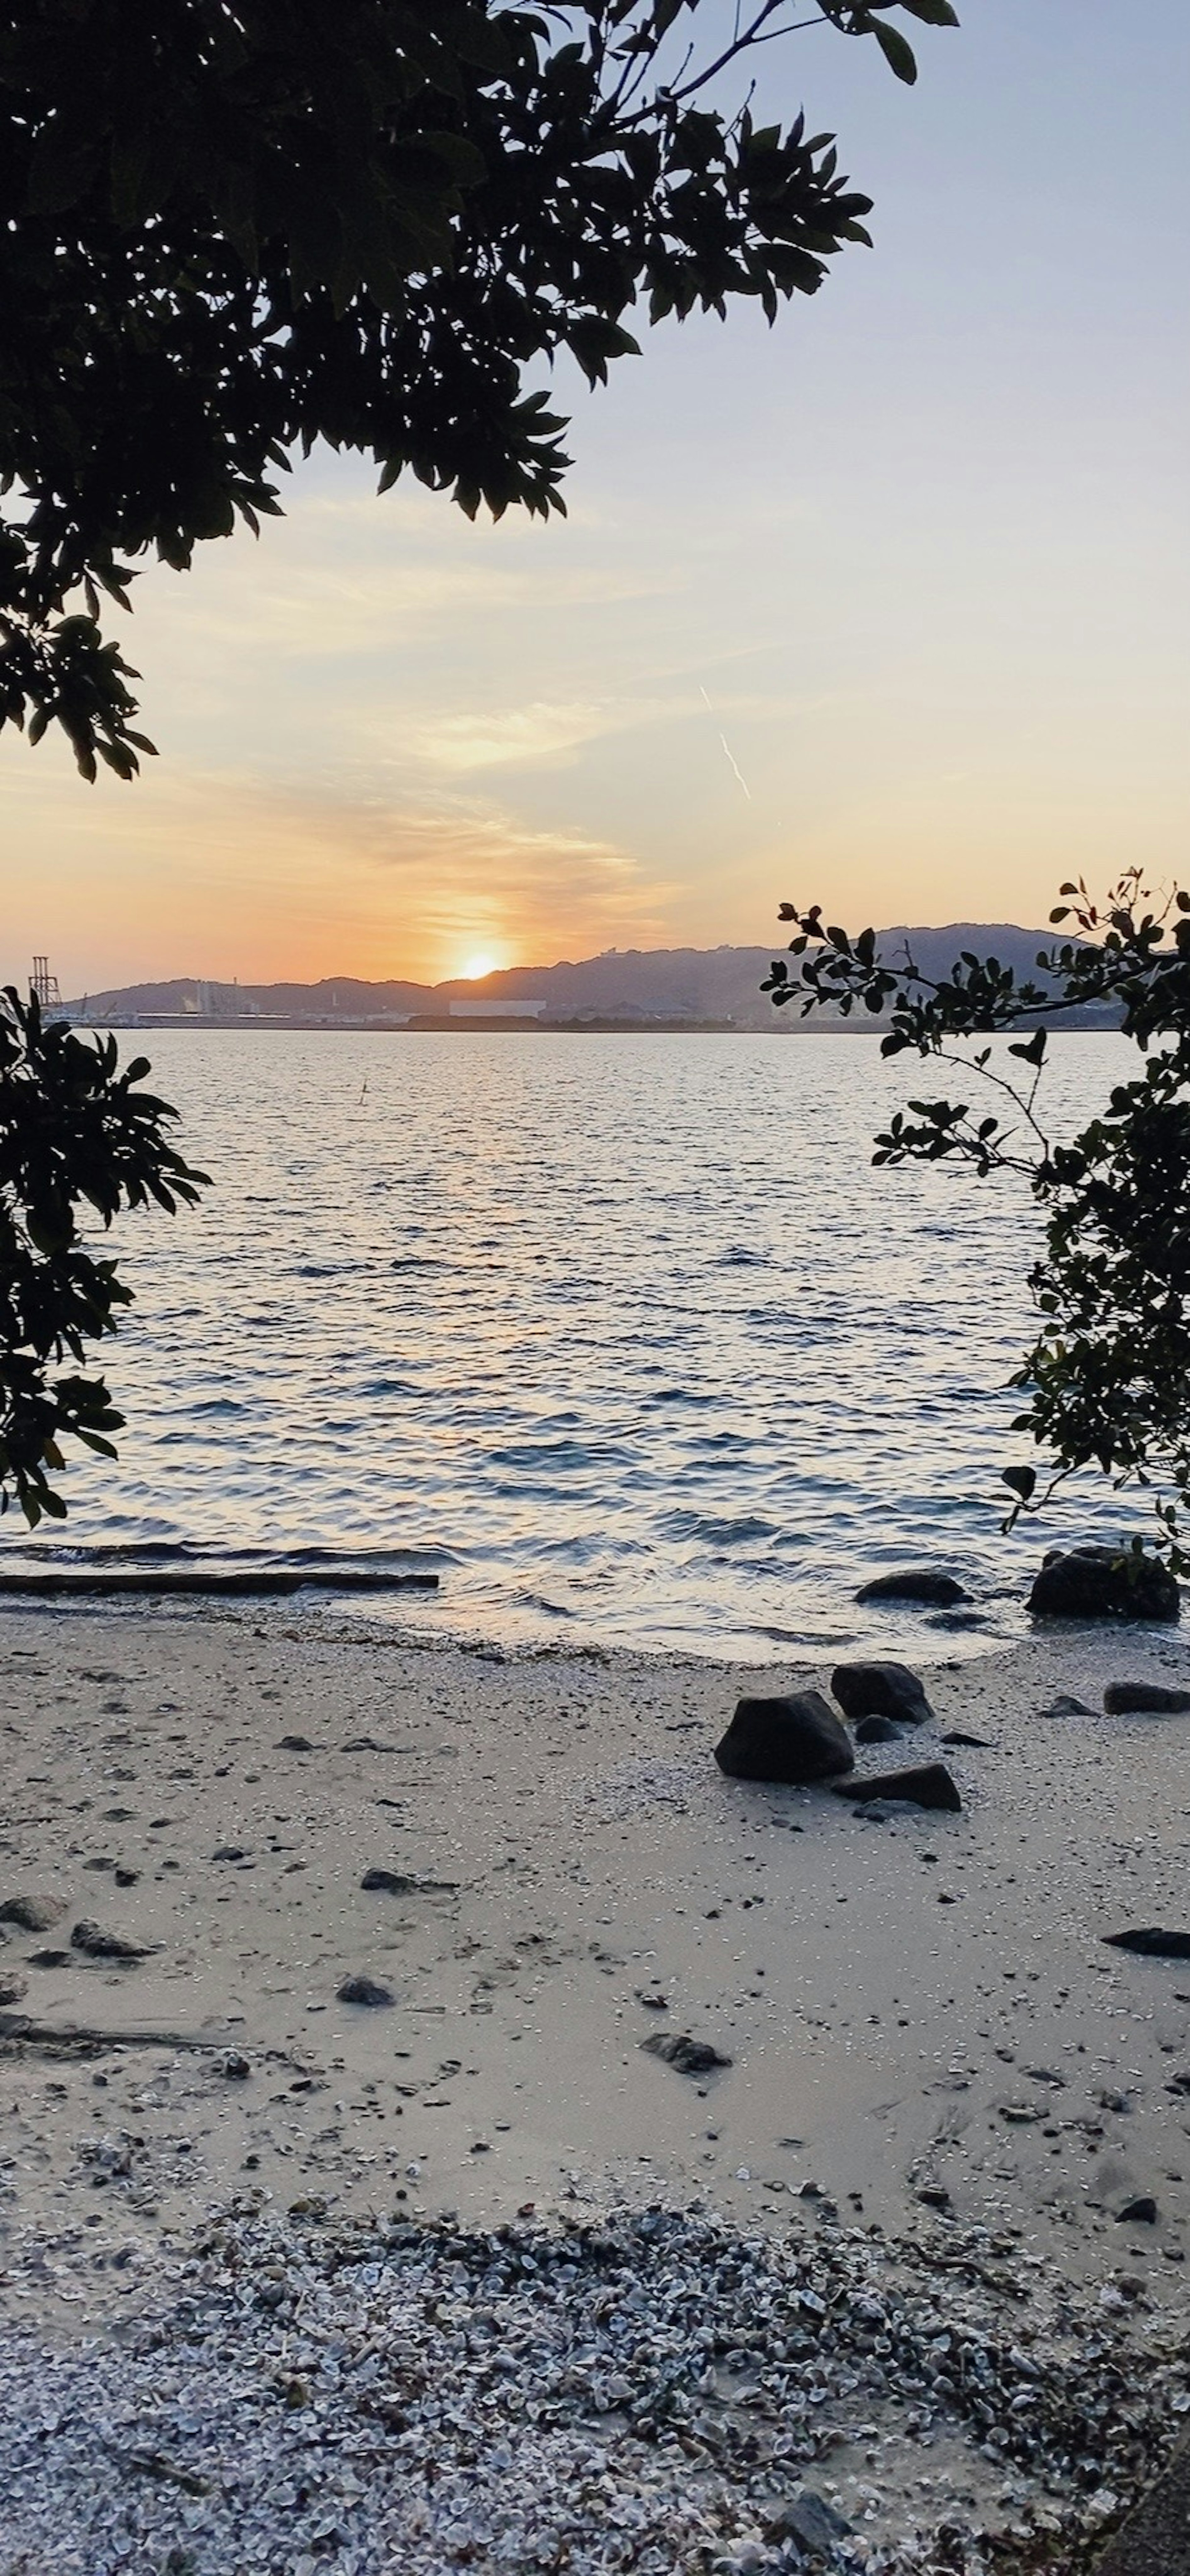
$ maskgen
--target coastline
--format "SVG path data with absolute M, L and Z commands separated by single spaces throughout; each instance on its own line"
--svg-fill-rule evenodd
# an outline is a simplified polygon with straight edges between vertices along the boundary
M 881 1823 L 834 1795 L 726 1781 L 711 1756 L 740 1689 L 823 1685 L 830 1666 L 741 1667 L 674 1657 L 450 1646 L 239 1603 L 212 1609 L 8 1609 L 4 1640 L 6 1769 L 0 1902 L 25 1893 L 65 1910 L 38 1933 L 8 1922 L 0 1969 L 27 1988 L 5 2007 L 4 2315 L 52 2344 L 121 2331 L 197 2225 L 233 2201 L 260 2226 L 287 2212 L 316 2223 L 555 2227 L 662 2204 L 775 2243 L 807 2228 L 936 2244 L 995 2241 L 1016 2269 L 1168 2337 L 1184 2333 L 1190 2190 L 1190 1962 L 1133 1958 L 1104 1945 L 1104 1934 L 1137 1923 L 1183 1925 L 1186 1716 L 1105 1717 L 1102 1687 L 1119 1676 L 1186 1681 L 1190 1652 L 1170 1630 L 1047 1629 L 1018 1647 L 926 1672 L 936 1720 L 903 1751 L 861 1748 L 862 1768 L 931 1758 L 956 1727 L 986 1744 L 945 1750 L 965 1804 L 956 1817 L 893 1807 Z M 692 2080 L 642 2047 L 660 2029 L 711 2042 L 732 2064 Z M 150 1952 L 134 1964 L 83 1954 L 69 1939 L 80 1919 Z M 374 2009 L 336 1999 L 352 1975 L 388 1987 L 392 2004 Z M 103 2047 L 55 2047 L 20 2026 L 105 2032 Z M 1066 1691 L 1099 1714 L 1042 1715 Z M 1157 2219 L 1121 2223 L 1120 2209 L 1151 2195 Z M 380 1868 L 397 1888 L 361 1887 Z

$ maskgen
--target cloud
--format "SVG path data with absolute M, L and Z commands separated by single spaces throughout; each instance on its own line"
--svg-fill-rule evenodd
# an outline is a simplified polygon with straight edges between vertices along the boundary
M 281 788 L 247 773 L 149 770 L 134 792 L 89 795 L 63 771 L 55 781 L 42 768 L 26 809 L 36 828 L 38 858 L 7 906 L 5 974 L 27 973 L 27 952 L 46 948 L 66 990 L 77 993 L 170 974 L 206 974 L 222 980 L 311 979 L 333 972 L 432 981 L 454 972 L 477 947 L 498 949 L 502 962 L 533 963 L 622 943 L 626 928 L 641 945 L 665 942 L 673 888 L 641 865 L 636 852 L 566 821 L 527 824 L 496 800 L 463 794 L 391 795 L 373 780 L 345 782 L 334 775 Z
M 512 708 L 438 717 L 406 737 L 403 747 L 408 756 L 450 774 L 502 766 L 521 767 L 558 762 L 591 741 L 634 724 L 650 722 L 653 711 L 578 702 L 554 703 L 540 701 Z

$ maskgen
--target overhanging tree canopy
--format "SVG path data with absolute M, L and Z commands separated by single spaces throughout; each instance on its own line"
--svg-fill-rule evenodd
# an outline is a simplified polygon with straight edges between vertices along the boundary
M 593 383 L 635 345 L 624 319 L 642 298 L 652 321 L 751 296 L 773 319 L 783 298 L 815 291 L 842 245 L 865 240 L 869 204 L 839 172 L 832 139 L 716 106 L 718 75 L 783 33 L 816 26 L 875 39 L 899 78 L 915 77 L 914 55 L 893 17 L 953 26 L 951 0 L 761 0 L 732 24 L 698 0 L 575 0 L 563 9 L 471 0 L 85 0 L 17 0 L 0 27 L 0 482 L 12 501 L 0 531 L 0 725 L 63 726 L 86 778 L 101 760 L 126 779 L 153 745 L 134 729 L 136 674 L 99 630 L 100 594 L 125 606 L 138 555 L 186 567 L 196 544 L 278 512 L 277 472 L 321 439 L 374 457 L 383 490 L 407 469 L 464 508 L 560 510 L 564 424 L 525 372 L 567 350 Z

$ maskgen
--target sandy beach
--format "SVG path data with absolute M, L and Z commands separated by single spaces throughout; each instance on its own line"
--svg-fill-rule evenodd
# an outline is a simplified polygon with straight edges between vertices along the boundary
M 957 1816 L 725 1780 L 711 1756 L 740 1691 L 828 1685 L 830 1667 L 748 1669 L 600 1652 L 565 1655 L 426 1645 L 359 1620 L 240 1605 L 5 1610 L 0 1907 L 32 1898 L 40 1923 L 4 1920 L 2 2243 L 7 2327 L 45 2351 L 121 2334 L 208 2213 L 231 2205 L 265 2223 L 546 2228 L 662 2204 L 752 2236 L 819 2228 L 945 2246 L 986 2243 L 1019 2279 L 1056 2282 L 1170 2358 L 1184 2338 L 1190 2181 L 1190 1960 L 1132 1957 L 1104 1937 L 1137 1925 L 1190 1929 L 1184 1885 L 1190 1715 L 1105 1715 L 1106 1683 L 1190 1680 L 1190 1651 L 1172 1631 L 1051 1626 L 1014 1651 L 925 1672 L 934 1719 L 897 1748 L 861 1747 L 861 1769 L 942 1757 L 963 1795 Z M 643 2045 L 663 2031 L 710 2043 L 730 2064 L 687 2076 Z M 922 2463 L 901 2452 L 883 2487 L 902 2516 Z M 126 1960 L 77 1944 L 80 1922 L 145 1954 Z M 348 1980 L 365 1979 L 389 2001 L 340 2001 Z M 1061 1693 L 1086 1702 L 1088 1714 L 1049 1714 Z M 945 2456 L 975 2475 L 956 2431 Z

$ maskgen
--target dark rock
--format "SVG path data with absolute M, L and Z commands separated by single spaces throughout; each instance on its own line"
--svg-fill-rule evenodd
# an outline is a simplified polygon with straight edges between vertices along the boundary
M 337 2000 L 371 2008 L 382 2008 L 392 2006 L 395 1999 L 390 1989 L 366 1976 L 358 1975 L 347 1978 L 337 1991 Z
M 1118 1619 L 1173 1622 L 1181 1615 L 1178 1585 L 1166 1567 L 1151 1555 L 1131 1548 L 1087 1545 L 1069 1551 L 1049 1550 L 1029 1592 L 1028 1608 L 1036 1616 L 1093 1620 Z
M 793 2540 L 809 2551 L 832 2552 L 836 2543 L 850 2534 L 852 2527 L 833 2507 L 811 2489 L 803 2488 L 795 2497 L 775 2510 L 764 2526 L 765 2538 L 771 2543 Z
M 971 1596 L 962 1584 L 945 1570 L 929 1566 L 903 1568 L 874 1578 L 862 1586 L 855 1596 L 858 1601 L 910 1601 L 945 1607 L 969 1601 Z
M 1103 1707 L 1108 1714 L 1138 1713 L 1176 1713 L 1190 1711 L 1190 1690 L 1135 1680 L 1119 1680 L 1107 1684 L 1103 1694 Z
M 831 1689 L 847 1717 L 853 1720 L 869 1716 L 881 1716 L 905 1723 L 919 1724 L 932 1715 L 921 1678 L 902 1663 L 887 1661 L 864 1661 L 841 1665 L 832 1672 Z
M 43 1969 L 60 1969 L 73 1963 L 73 1953 L 68 1948 L 46 1948 L 27 1955 L 27 1964 Z
M 730 2066 L 733 2061 L 706 2042 L 697 2041 L 688 2035 L 657 2033 L 639 2043 L 642 2050 L 658 2057 L 675 2067 L 677 2071 L 692 2076 Z
M 60 1920 L 66 1910 L 64 1902 L 55 1898 L 40 1898 L 19 1894 L 0 1903 L 0 1921 L 16 1924 L 26 1931 L 35 1933 L 47 1931 Z
M 864 1744 L 894 1742 L 901 1741 L 901 1730 L 886 1717 L 875 1715 L 863 1718 L 856 1724 L 855 1733 L 857 1742 Z
M 140 1877 L 141 1872 L 118 1865 L 114 1872 L 114 1882 L 118 1888 L 127 1888 L 137 1883 Z
M 1085 1716 L 1093 1716 L 1098 1713 L 1086 1703 L 1071 1694 L 1058 1694 L 1041 1714 L 1048 1717 Z
M 284 1735 L 279 1741 L 277 1749 L 306 1753 L 311 1752 L 316 1749 L 312 1741 L 300 1733 Z
M 942 2211 L 950 2210 L 952 2206 L 951 2194 L 945 2186 L 925 2184 L 917 2188 L 915 2196 L 918 2201 L 927 2206 Z
M 361 1737 L 345 1741 L 339 1749 L 344 1753 L 372 1752 L 377 1753 L 392 1753 L 396 1748 L 365 1735 Z
M 1158 2215 L 1157 2203 L 1154 2198 L 1148 2195 L 1140 2195 L 1129 2202 L 1117 2213 L 1117 2223 L 1135 2222 L 1155 2225 Z
M 958 1788 L 946 1766 L 939 1762 L 895 1772 L 831 1783 L 834 1794 L 862 1801 L 874 1798 L 897 1800 L 928 1809 L 962 1812 L 962 1802 Z
M 28 1980 L 18 1972 L 0 1971 L 0 2006 L 11 2006 L 22 2000 L 28 1989 Z
M 242 2052 L 228 2050 L 216 2062 L 216 2071 L 229 2080 L 242 2081 L 248 2079 L 251 2073 L 251 2065 L 249 2060 Z
M 989 1740 L 961 1730 L 952 1730 L 941 1737 L 942 1744 L 949 1748 L 994 1749 Z
M 1105 1944 L 1139 1955 L 1183 1960 L 1190 1959 L 1190 1933 L 1178 1930 L 1144 1927 L 1129 1929 L 1115 1934 L 1102 1936 Z
M 243 1847 L 228 1845 L 224 1845 L 216 1848 L 212 1855 L 212 1863 L 233 1863 L 241 1861 L 248 1856 Z
M 806 1785 L 835 1778 L 853 1767 L 854 1753 L 844 1727 L 821 1693 L 808 1689 L 787 1697 L 744 1697 L 738 1702 L 730 1725 L 714 1752 L 717 1764 L 728 1777 Z
M 73 1928 L 71 1935 L 71 1948 L 94 1958 L 134 1964 L 153 1954 L 151 1948 L 126 1941 L 89 1920 L 80 1920 Z

